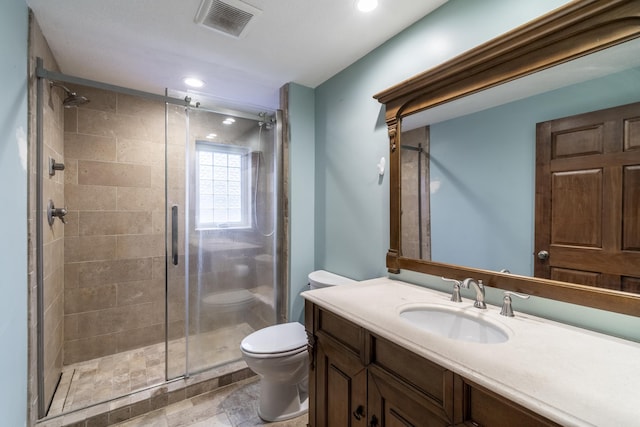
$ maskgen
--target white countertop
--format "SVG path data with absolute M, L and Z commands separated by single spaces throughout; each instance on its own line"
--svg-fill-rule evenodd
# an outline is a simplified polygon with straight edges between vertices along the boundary
M 476 309 L 468 298 L 462 303 L 450 302 L 448 294 L 386 278 L 381 278 L 356 283 L 304 292 L 304 298 L 347 319 L 523 406 L 562 425 L 571 426 L 610 426 L 623 427 L 640 426 L 640 344 L 566 325 L 518 312 L 515 305 L 516 317 L 508 318 L 499 314 L 501 308 L 489 305 L 487 310 Z M 484 344 L 453 340 L 427 333 L 399 316 L 401 310 L 421 304 L 438 304 L 472 312 L 508 331 L 509 341 L 497 344 Z

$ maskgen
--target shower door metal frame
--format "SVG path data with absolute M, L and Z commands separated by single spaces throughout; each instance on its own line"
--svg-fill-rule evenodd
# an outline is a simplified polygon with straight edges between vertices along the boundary
M 37 371 L 38 419 L 42 418 L 46 415 L 46 411 L 44 399 L 44 339 L 43 329 L 44 315 L 44 290 L 43 229 L 43 203 L 42 199 L 43 175 L 42 171 L 43 133 L 43 100 L 44 94 L 43 79 L 38 73 L 36 83 L 36 211 L 35 215 L 36 227 L 36 268 L 37 294 L 36 298 L 37 310 L 37 328 L 36 332 L 37 352 Z M 37 70 L 42 69 L 43 61 L 41 58 L 37 58 Z
M 275 154 L 276 158 L 277 181 L 275 187 L 276 217 L 274 223 L 276 239 L 276 245 L 275 249 L 277 257 L 274 267 L 276 271 L 274 276 L 276 289 L 275 301 L 276 307 L 276 323 L 284 323 L 288 321 L 289 291 L 289 282 L 288 268 L 289 264 L 288 255 L 288 233 L 287 229 L 288 219 L 288 209 L 286 203 L 288 198 L 284 197 L 288 189 L 287 170 L 284 168 L 289 165 L 285 160 L 285 156 L 288 155 L 287 144 L 288 139 L 287 126 L 284 119 L 284 114 L 283 110 L 279 109 L 275 111 L 276 139 L 276 150 Z

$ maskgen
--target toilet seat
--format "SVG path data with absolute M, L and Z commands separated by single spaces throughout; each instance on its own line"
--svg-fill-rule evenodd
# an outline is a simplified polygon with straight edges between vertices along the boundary
M 246 355 L 244 356 L 250 357 L 254 359 L 275 359 L 287 357 L 296 355 L 307 351 L 306 345 L 297 349 L 284 352 L 272 353 L 253 353 L 244 349 L 240 350 Z
M 243 339 L 241 343 L 241 350 L 245 353 L 253 357 L 260 358 L 269 358 L 282 357 L 296 354 L 306 350 L 307 346 L 307 336 L 303 325 L 297 322 L 292 322 L 267 327 L 254 332 Z

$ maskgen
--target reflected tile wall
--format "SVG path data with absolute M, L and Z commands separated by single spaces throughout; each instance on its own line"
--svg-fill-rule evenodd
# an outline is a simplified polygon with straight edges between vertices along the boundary
M 104 356 L 163 341 L 165 335 L 164 268 L 153 268 L 154 259 L 164 259 L 164 234 L 164 104 L 136 97 L 83 86 L 75 86 L 71 89 L 89 98 L 91 102 L 76 109 L 67 109 L 65 116 L 64 146 L 68 167 L 65 182 L 65 191 L 67 195 L 68 223 L 65 229 L 64 250 L 65 279 L 64 308 L 65 344 L 64 363 L 69 364 Z
M 401 200 L 402 211 L 401 228 L 402 256 L 431 260 L 430 229 L 430 220 L 429 159 L 422 153 L 404 148 L 401 152 L 402 175 L 401 180 L 402 191 Z M 428 153 L 429 147 L 429 136 L 428 127 L 421 127 L 402 133 L 402 146 L 417 147 L 420 143 L 423 150 Z M 422 230 L 420 230 L 420 212 L 418 208 L 422 203 Z M 422 248 L 420 244 L 420 235 L 422 231 Z M 422 156 L 419 167 L 418 156 Z M 421 183 L 422 194 L 418 191 Z M 422 249 L 422 257 L 420 255 Z

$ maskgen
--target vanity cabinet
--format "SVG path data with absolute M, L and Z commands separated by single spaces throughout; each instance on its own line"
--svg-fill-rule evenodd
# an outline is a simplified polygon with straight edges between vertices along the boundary
M 422 427 L 439 426 L 559 426 L 554 423 L 410 351 L 306 300 L 305 313 L 305 325 L 309 339 L 310 370 L 309 375 L 309 426 L 314 427 L 331 427 L 354 426 L 370 427 L 383 426 L 418 426 Z
M 366 413 L 367 397 L 367 372 L 363 349 L 365 334 L 363 329 L 339 317 L 328 311 L 316 310 L 307 302 L 306 309 L 306 325 L 317 325 L 316 329 L 306 326 L 309 337 L 310 374 L 309 381 L 310 404 L 309 409 L 311 426 L 368 426 Z

